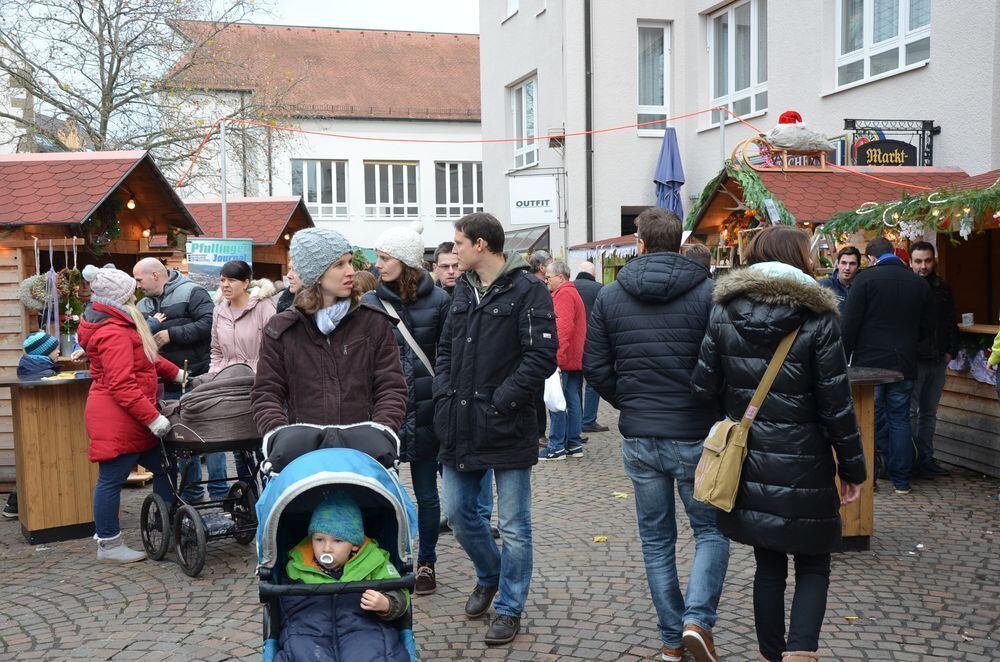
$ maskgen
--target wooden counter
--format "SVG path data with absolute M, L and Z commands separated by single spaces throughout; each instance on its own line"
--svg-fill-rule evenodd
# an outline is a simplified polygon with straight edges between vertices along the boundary
M 874 390 L 877 385 L 902 381 L 903 375 L 898 372 L 874 368 L 850 367 L 848 371 L 857 419 L 862 440 L 868 476 L 858 499 L 840 509 L 843 531 L 843 540 L 841 549 L 845 551 L 864 551 L 870 548 L 870 539 L 874 532 L 873 486 L 874 482 L 874 419 Z
M 91 381 L 89 376 L 80 376 L 74 379 L 42 380 L 0 379 L 0 387 L 10 387 L 11 394 L 19 515 L 23 536 L 32 544 L 87 537 L 94 534 L 92 498 L 97 479 L 98 465 L 87 460 L 89 440 L 85 431 L 84 412 Z

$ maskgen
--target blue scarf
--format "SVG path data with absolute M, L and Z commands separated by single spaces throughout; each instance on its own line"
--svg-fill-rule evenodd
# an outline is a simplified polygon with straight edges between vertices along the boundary
M 350 310 L 351 301 L 349 298 L 341 300 L 329 307 L 321 309 L 315 313 L 315 320 L 318 328 L 324 335 L 328 335 L 332 333 Z

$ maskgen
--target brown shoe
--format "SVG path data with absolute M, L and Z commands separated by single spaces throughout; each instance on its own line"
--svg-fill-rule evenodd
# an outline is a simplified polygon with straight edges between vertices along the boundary
M 817 652 L 799 651 L 795 652 L 793 651 L 787 651 L 782 654 L 782 662 L 818 662 L 820 658 Z
M 420 563 L 417 570 L 414 591 L 415 595 L 422 595 L 431 594 L 436 591 L 436 579 L 434 565 L 433 563 Z
M 664 646 L 661 650 L 660 662 L 682 662 L 684 654 L 684 648 L 671 648 Z
M 712 632 L 699 626 L 692 624 L 688 624 L 684 626 L 683 635 L 683 642 L 686 649 L 694 658 L 698 662 L 720 662 L 715 649 Z

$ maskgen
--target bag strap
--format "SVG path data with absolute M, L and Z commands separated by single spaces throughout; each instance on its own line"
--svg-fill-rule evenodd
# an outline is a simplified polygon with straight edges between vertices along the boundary
M 389 314 L 397 318 L 397 327 L 411 350 L 413 351 L 432 377 L 436 376 L 434 370 L 428 358 L 413 337 L 400 316 L 390 302 L 380 297 L 379 300 L 383 305 Z
M 784 337 L 780 342 L 758 386 L 753 395 L 740 424 L 745 429 L 749 428 L 756 416 L 786 358 L 795 339 L 801 327 L 800 326 Z

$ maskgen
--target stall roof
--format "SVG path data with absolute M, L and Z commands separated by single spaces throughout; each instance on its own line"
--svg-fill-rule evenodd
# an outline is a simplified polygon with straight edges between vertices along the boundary
M 254 244 L 272 246 L 277 244 L 286 230 L 292 231 L 315 226 L 301 196 L 290 197 L 227 198 L 227 232 L 230 237 L 251 238 Z M 221 200 L 217 198 L 187 199 L 185 203 L 207 235 L 213 237 L 221 237 Z
M 525 228 L 511 231 L 505 233 L 504 249 L 508 251 L 527 252 L 535 250 L 549 250 L 549 226 L 545 225 Z
M 109 151 L 105 152 L 73 152 L 0 155 L 0 225 L 13 226 L 36 225 L 74 225 L 84 223 L 118 188 L 123 187 L 138 201 L 141 212 L 152 220 L 161 220 L 173 227 L 195 234 L 201 234 L 201 229 L 168 182 L 147 151 Z
M 569 250 L 577 250 L 594 249 L 606 247 L 617 247 L 624 246 L 635 243 L 634 233 L 613 238 L 605 239 L 571 246 Z
M 961 182 L 954 187 L 958 190 L 969 190 L 983 188 L 987 188 L 997 183 L 1000 178 L 1000 169 L 995 169 L 977 175 L 971 176 L 966 180 Z

